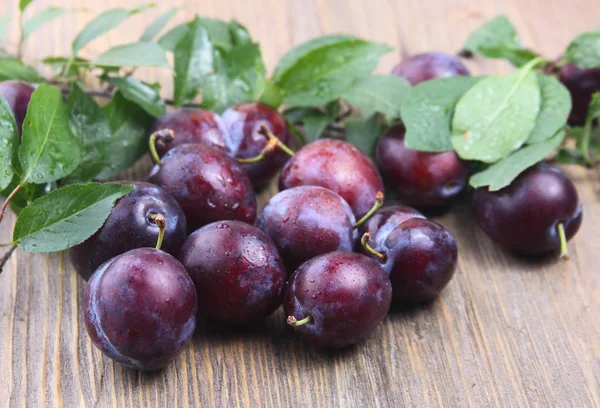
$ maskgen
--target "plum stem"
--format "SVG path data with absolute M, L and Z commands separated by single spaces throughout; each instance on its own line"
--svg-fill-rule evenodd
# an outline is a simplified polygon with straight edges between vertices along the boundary
M 366 231 L 361 238 L 361 245 L 371 254 L 383 261 L 385 260 L 386 256 L 384 253 L 381 253 L 376 250 L 370 246 L 368 242 L 371 238 L 371 234 L 367 232 Z
M 4 216 L 5 211 L 7 207 L 10 202 L 23 187 L 23 184 L 19 184 L 10 194 L 6 199 L 0 209 L 0 223 L 1 223 Z
M 374 205 L 373 206 L 359 221 L 354 224 L 353 228 L 357 228 L 360 226 L 376 213 L 375 212 L 382 206 L 384 201 L 384 196 L 383 194 L 380 190 L 376 195 L 375 200 L 376 200 Z
M 291 157 L 293 157 L 295 153 L 275 136 L 265 125 L 262 125 L 259 130 L 259 133 L 271 140 L 275 139 L 277 141 L 276 146 L 278 147 Z
M 163 129 L 155 132 L 150 136 L 149 141 L 149 147 L 151 155 L 156 164 L 160 166 L 162 163 L 156 149 L 156 142 L 159 141 L 166 144 L 172 143 L 175 135 L 173 130 L 169 129 Z
M 567 242 L 564 225 L 563 223 L 559 223 L 557 227 L 558 232 L 560 240 L 560 258 L 563 259 L 567 260 L 568 258 L 568 247 Z
M 273 137 L 273 138 L 269 140 L 265 146 L 257 156 L 249 158 L 237 158 L 237 162 L 241 164 L 247 164 L 256 163 L 264 160 L 266 156 L 270 154 L 278 144 L 281 141 L 277 137 Z
M 308 323 L 312 321 L 312 317 L 309 315 L 301 320 L 297 320 L 294 316 L 288 316 L 287 320 L 287 324 L 293 327 L 296 327 L 301 326 Z
M 166 219 L 164 215 L 156 213 L 151 213 L 148 217 L 149 221 L 155 224 L 159 229 L 159 233 L 156 246 L 156 249 L 160 250 L 162 246 L 164 238 L 166 227 Z

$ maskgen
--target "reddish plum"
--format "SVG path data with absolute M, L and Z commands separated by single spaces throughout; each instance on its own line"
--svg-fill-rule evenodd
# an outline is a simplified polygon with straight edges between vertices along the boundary
M 395 303 L 416 303 L 430 300 L 436 297 L 448 283 L 454 275 L 457 259 L 457 248 L 454 238 L 444 227 L 432 221 L 413 217 L 395 225 L 391 222 L 386 223 L 372 234 L 366 233 L 363 237 L 363 241 L 368 251 L 379 259 L 384 269 L 388 274 L 392 283 L 393 297 Z
M 198 313 L 200 317 L 205 317 L 219 322 L 236 324 L 247 323 L 266 318 L 278 308 L 282 301 L 286 276 L 284 268 L 274 243 L 260 230 L 250 225 L 237 221 L 221 221 L 206 226 L 194 232 L 187 240 L 181 250 L 180 259 L 194 281 L 198 294 Z
M 393 205 L 387 205 L 379 210 L 362 225 L 360 227 L 358 231 L 358 237 L 361 237 L 368 232 L 372 238 L 378 233 L 382 235 L 390 232 L 402 223 L 413 218 L 420 218 L 425 219 L 426 217 L 417 210 L 407 206 L 397 204 Z M 355 249 L 369 256 L 369 252 L 365 250 L 359 240 Z
M 582 222 L 582 207 L 575 187 L 569 178 L 558 168 L 542 163 L 523 172 L 508 186 L 498 191 L 492 192 L 485 188 L 480 188 L 475 191 L 473 197 L 474 212 L 479 225 L 494 241 L 516 253 L 523 254 L 540 254 L 559 250 L 566 256 L 566 242 L 576 234 Z
M 293 273 L 302 263 L 319 255 L 335 251 L 352 251 L 353 244 L 358 235 L 354 227 L 356 221 L 349 204 L 337 194 L 324 188 L 316 186 L 299 186 L 284 191 L 272 197 L 257 219 L 257 226 L 265 232 L 275 243 L 289 274 Z
M 160 250 L 151 248 L 142 248 L 129 251 L 104 263 L 91 278 L 85 294 L 84 313 L 85 326 L 92 341 L 106 356 L 129 367 L 140 370 L 155 370 L 165 366 L 179 355 L 194 333 L 197 301 L 194 285 L 184 267 L 172 256 Z
M 398 195 L 400 199 L 410 205 L 422 207 L 436 207 L 450 205 L 463 190 L 467 184 L 469 173 L 469 165 L 458 158 L 454 151 L 439 153 L 422 152 L 406 148 L 404 141 L 405 130 L 400 126 L 395 126 L 386 131 L 378 143 L 376 150 L 376 162 L 386 182 Z
M 186 216 L 189 231 L 193 231 L 212 222 L 223 220 L 237 220 L 253 224 L 256 216 L 256 200 L 252 186 L 247 176 L 238 164 L 232 159 L 220 152 L 203 144 L 184 144 L 176 147 L 168 152 L 154 168 L 150 174 L 149 181 L 166 189 L 180 204 Z
M 156 121 L 153 127 L 152 134 L 163 129 L 171 129 L 176 137 L 169 143 L 162 143 L 160 140 L 155 146 L 160 157 L 164 156 L 169 150 L 179 145 L 193 143 L 202 143 L 214 148 L 232 157 L 236 149 L 236 145 L 232 141 L 229 133 L 225 124 L 220 116 L 213 112 L 201 109 L 191 108 L 182 108 L 164 115 Z
M 237 147 L 235 159 L 250 159 L 259 156 L 267 144 L 269 140 L 261 130 L 263 126 L 272 134 L 278 138 L 283 144 L 288 145 L 291 138 L 291 134 L 284 117 L 276 110 L 264 104 L 256 102 L 249 102 L 236 105 L 225 111 L 222 116 L 234 143 Z M 288 159 L 288 154 L 276 146 L 272 151 L 259 161 L 251 163 L 245 163 L 241 166 L 247 173 L 254 186 L 259 187 L 267 184 L 280 169 Z
M 377 193 L 383 190 L 383 184 L 380 176 L 375 166 L 365 154 L 351 144 L 340 140 L 328 139 L 320 139 L 305 146 L 297 152 L 294 156 L 285 166 L 282 172 L 279 184 L 280 191 L 302 185 L 313 185 L 327 188 L 335 192 L 348 202 L 357 218 L 363 217 L 375 205 Z
M 371 334 L 384 318 L 390 308 L 392 291 L 389 279 L 376 261 L 360 254 L 348 252 L 332 252 L 312 259 L 305 263 L 292 275 L 284 300 L 284 307 L 289 323 L 300 336 L 307 341 L 320 347 L 337 348 L 354 344 Z
M 103 263 L 116 256 L 132 249 L 144 247 L 153 247 L 156 243 L 161 229 L 156 225 L 155 218 L 159 213 L 166 219 L 165 242 L 162 250 L 176 256 L 186 237 L 186 221 L 184 213 L 175 199 L 163 189 L 150 183 L 136 182 L 126 182 L 135 186 L 134 191 L 117 201 L 105 223 L 94 235 L 82 243 L 70 249 L 69 253 L 73 264 L 76 270 L 83 279 L 87 281 L 98 267 Z
M 461 75 L 469 76 L 470 74 L 468 70 L 457 57 L 447 54 L 439 52 L 430 52 L 428 53 L 418 54 L 402 61 L 393 69 L 392 73 L 409 81 L 413 86 L 421 82 L 437 78 Z

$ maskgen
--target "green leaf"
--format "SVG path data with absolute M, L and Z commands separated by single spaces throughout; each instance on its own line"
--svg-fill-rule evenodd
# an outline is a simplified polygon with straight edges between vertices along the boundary
M 495 162 L 505 157 L 524 143 L 535 126 L 540 107 L 541 93 L 536 74 L 531 71 L 537 62 L 536 60 L 506 77 L 488 77 L 480 80 L 460 98 L 456 106 L 452 122 L 452 143 L 455 150 L 460 157 L 466 160 L 477 160 L 489 163 Z
M 265 79 L 261 71 L 262 60 L 260 50 L 257 44 L 247 43 L 235 47 L 221 59 L 215 60 L 215 73 L 207 76 L 204 80 L 202 106 L 208 109 L 220 112 L 230 106 L 242 102 L 258 100 L 265 90 Z
M 106 80 L 119 89 L 126 99 L 137 104 L 149 114 L 157 118 L 163 115 L 166 110 L 165 102 L 160 96 L 158 90 L 149 85 L 142 82 L 130 76 L 122 78 L 111 77 Z
M 141 107 L 125 98 L 119 90 L 115 95 L 109 104 L 103 107 L 103 111 L 108 119 L 112 135 L 108 149 L 110 153 L 109 162 L 105 168 L 95 177 L 98 179 L 107 179 L 115 176 L 132 166 L 147 150 L 147 140 L 148 132 L 153 122 L 153 118 L 144 111 Z
M 600 67 L 600 31 L 594 31 L 590 32 L 586 32 L 579 35 L 569 44 L 565 55 L 568 61 L 573 63 L 578 66 L 584 68 L 591 68 Z
M 77 57 L 73 59 L 65 57 L 47 57 L 42 60 L 43 63 L 49 65 L 53 71 L 57 74 L 61 74 L 61 76 L 69 78 L 70 77 L 75 77 L 79 76 L 81 68 L 88 68 L 90 65 L 90 61 L 82 58 Z M 66 67 L 69 67 L 68 71 L 65 71 Z
M 577 145 L 586 161 L 589 166 L 594 166 L 596 159 L 596 149 L 592 149 L 593 133 L 593 124 L 595 120 L 600 118 L 600 92 L 595 92 L 592 96 L 587 115 L 586 122 L 581 132 Z
M 362 115 L 366 117 L 378 112 L 385 114 L 389 118 L 400 118 L 400 107 L 403 100 L 409 93 L 411 86 L 405 79 L 392 75 L 378 75 L 367 77 L 358 81 L 354 86 L 342 94 L 342 98 L 351 104 L 361 109 Z
M 174 16 L 179 11 L 179 7 L 175 7 L 163 14 L 153 22 L 150 26 L 146 28 L 139 41 L 152 41 L 162 30 L 166 25 Z
M 19 3 L 19 8 L 21 12 L 21 13 L 31 4 L 33 0 L 20 0 Z
M 70 128 L 68 107 L 64 104 L 61 91 L 53 86 L 43 84 L 38 87 L 32 95 L 23 125 L 22 142 L 18 153 L 23 172 L 22 182 L 28 181 L 38 184 L 55 181 L 71 173 L 78 165 L 81 159 L 81 148 Z
M 401 117 L 406 129 L 405 143 L 408 148 L 421 151 L 434 152 L 443 152 L 452 150 L 451 135 L 451 122 L 456 102 L 481 78 L 462 76 L 454 76 L 426 81 L 418 84 L 411 89 L 401 106 Z
M 10 14 L 3 15 L 5 16 L 0 17 L 0 39 L 3 39 L 5 35 L 6 26 L 10 20 L 11 16 Z
M 570 92 L 555 78 L 541 74 L 537 75 L 541 93 L 541 106 L 535 126 L 527 140 L 526 144 L 533 144 L 542 142 L 554 136 L 558 130 L 565 126 L 572 106 Z
M 373 155 L 375 146 L 385 127 L 379 122 L 376 113 L 368 117 L 350 117 L 345 120 L 345 140 L 358 148 L 369 156 Z
M 82 159 L 79 165 L 70 175 L 63 179 L 63 183 L 74 183 L 87 182 L 93 180 L 105 167 L 111 160 L 110 144 L 111 138 L 111 132 L 108 120 L 105 114 L 92 97 L 90 97 L 79 83 L 73 83 L 72 90 L 67 102 L 69 110 L 70 123 L 73 134 L 77 137 L 82 148 Z
M 30 36 L 33 32 L 39 28 L 44 24 L 57 18 L 63 15 L 66 11 L 59 7 L 48 7 L 37 14 L 23 24 L 23 34 L 26 38 Z
M 168 51 L 174 52 L 176 48 L 178 43 L 188 34 L 190 27 L 191 23 L 185 23 L 175 27 L 170 30 L 164 35 L 159 39 L 158 44 L 164 49 Z
M 94 62 L 95 65 L 114 67 L 140 67 L 144 66 L 155 67 L 169 68 L 169 64 L 164 50 L 158 44 L 149 42 L 139 42 L 129 44 L 116 46 L 102 53 Z
M 197 17 L 191 25 L 189 30 L 184 37 L 177 45 L 174 55 L 175 64 L 174 68 L 175 72 L 174 83 L 174 99 L 175 105 L 180 106 L 194 99 L 203 83 L 203 78 L 213 70 L 213 47 L 208 37 L 207 31 L 201 23 L 200 19 Z
M 32 83 L 45 81 L 33 68 L 27 66 L 18 60 L 10 58 L 0 58 L 0 81 L 11 80 L 19 80 Z
M 563 164 L 575 164 L 583 166 L 587 165 L 585 158 L 580 151 L 580 150 L 568 148 L 561 148 L 558 152 L 554 160 L 556 163 Z
M 120 183 L 91 183 L 87 184 L 75 184 L 64 187 L 36 200 L 21 212 L 14 227 L 13 240 L 23 251 L 42 253 L 61 251 L 81 243 L 94 234 L 104 223 L 109 215 L 116 201 L 133 190 L 134 186 Z
M 302 121 L 306 138 L 306 142 L 312 142 L 320 138 L 329 125 L 335 121 L 336 117 L 329 114 L 316 109 L 314 109 L 312 113 L 310 113 L 303 117 Z
M 13 176 L 19 172 L 18 161 L 19 134 L 15 118 L 9 105 L 5 99 L 0 93 L 0 190 L 5 189 L 11 182 Z
M 372 43 L 359 39 L 349 38 L 311 49 L 298 58 L 293 65 L 283 71 L 276 81 L 284 95 L 284 104 L 302 106 L 323 105 L 339 97 L 346 91 L 352 87 L 356 81 L 370 74 L 377 64 L 381 56 L 391 49 L 385 45 Z
M 520 67 L 538 56 L 532 51 L 523 49 L 515 28 L 506 16 L 499 16 L 487 22 L 469 36 L 463 47 L 471 52 L 490 58 L 507 59 L 514 65 Z
M 231 36 L 232 46 L 245 44 L 253 42 L 251 37 L 247 29 L 242 25 L 235 20 L 232 20 L 229 24 L 229 31 Z
M 329 35 L 325 36 L 321 36 L 300 45 L 287 52 L 279 61 L 274 71 L 273 76 L 274 81 L 279 81 L 284 74 L 290 69 L 297 64 L 299 60 L 303 58 L 311 52 L 320 48 L 321 48 L 336 44 L 343 43 L 354 40 L 354 37 L 347 35 Z
M 502 160 L 493 164 L 483 171 L 474 175 L 470 179 L 470 185 L 476 188 L 485 186 L 489 186 L 489 191 L 496 191 L 507 186 L 520 174 L 528 168 L 543 160 L 553 151 L 560 146 L 565 136 L 565 132 L 561 128 L 552 138 L 537 144 L 528 146 L 518 150 Z
M 153 3 L 147 6 L 142 6 L 131 10 L 121 9 L 111 9 L 99 15 L 94 19 L 77 35 L 72 44 L 72 50 L 74 55 L 77 55 L 82 48 L 105 33 L 115 28 L 123 22 L 129 16 L 140 13 L 149 7 L 153 7 Z
M 258 98 L 258 101 L 265 104 L 270 106 L 276 109 L 282 105 L 283 101 L 283 96 L 279 87 L 270 80 L 265 78 L 264 81 L 264 87 L 261 94 Z

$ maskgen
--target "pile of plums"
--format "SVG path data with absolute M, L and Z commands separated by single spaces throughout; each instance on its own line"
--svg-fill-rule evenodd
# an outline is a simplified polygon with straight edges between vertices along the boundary
M 447 230 L 407 204 L 421 209 L 446 208 L 454 203 L 467 186 L 471 166 L 452 153 L 424 153 L 405 148 L 403 126 L 392 126 L 378 141 L 374 163 L 353 145 L 338 139 L 321 139 L 308 144 L 295 153 L 290 150 L 291 132 L 282 114 L 265 105 L 252 102 L 233 106 L 221 115 L 201 109 L 181 108 L 157 120 L 149 138 L 150 151 L 156 163 L 147 182 L 131 182 L 136 188 L 117 202 L 102 228 L 83 243 L 69 250 L 74 267 L 88 283 L 85 298 L 85 324 L 93 343 L 109 357 L 129 367 L 147 371 L 163 367 L 180 353 L 194 333 L 198 317 L 223 324 L 248 324 L 268 317 L 282 305 L 290 328 L 307 341 L 320 347 L 341 347 L 356 343 L 373 332 L 393 304 L 416 304 L 434 299 L 451 280 L 457 264 L 457 245 Z M 486 233 L 498 243 L 518 253 L 533 254 L 562 250 L 580 226 L 582 210 L 574 184 L 558 169 L 543 163 L 524 172 L 510 186 L 493 193 L 481 188 L 473 192 L 474 215 Z M 420 54 L 399 64 L 393 72 L 414 84 L 442 76 L 470 74 L 457 58 L 439 53 Z M 0 89 L 21 123 L 33 87 L 17 82 L 3 82 Z M 280 172 L 279 191 L 258 214 L 255 192 Z M 384 182 L 401 203 L 383 205 Z M 572 85 L 571 90 L 591 88 Z

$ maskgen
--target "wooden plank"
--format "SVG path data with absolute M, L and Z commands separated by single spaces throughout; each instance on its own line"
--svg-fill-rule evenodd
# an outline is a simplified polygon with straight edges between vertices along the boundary
M 369 406 L 600 406 L 600 276 L 597 272 L 600 250 L 599 174 L 597 170 L 566 169 L 575 181 L 584 206 L 585 222 L 571 246 L 571 261 L 517 259 L 494 245 L 473 223 L 467 201 L 438 219 L 456 236 L 460 253 L 458 274 L 436 303 L 414 310 L 394 311 L 368 342 L 339 352 L 319 351 L 296 340 L 287 328 L 281 311 L 257 327 L 241 330 L 201 324 L 191 346 L 176 362 L 158 373 L 141 374 L 112 363 L 93 348 L 84 329 L 79 309 L 83 286 L 64 254 L 32 255 L 17 252 L 0 278 L 0 406 L 117 406 L 121 407 L 256 406 L 364 407 Z M 111 45 L 137 38 L 149 21 L 175 4 L 183 7 L 176 21 L 182 21 L 195 12 L 208 16 L 242 21 L 260 43 L 268 66 L 273 68 L 278 58 L 292 46 L 323 33 L 346 32 L 392 45 L 397 50 L 384 58 L 378 70 L 387 73 L 401 56 L 429 50 L 456 51 L 471 30 L 500 12 L 508 15 L 517 25 L 525 43 L 553 58 L 577 32 L 597 26 L 600 4 L 592 0 L 573 0 L 568 5 L 559 0 L 486 0 L 476 3 L 465 0 L 362 0 L 358 1 L 324 0 L 287 1 L 267 0 L 209 0 L 201 2 L 162 2 L 158 8 L 132 18 L 125 25 L 87 47 L 84 54 L 94 56 Z M 143 2 L 134 0 L 110 0 L 100 3 L 89 0 L 37 0 L 31 10 L 40 10 L 52 4 L 70 8 L 90 8 L 90 13 L 71 13 L 36 33 L 28 43 L 25 58 L 33 63 L 48 55 L 67 55 L 71 38 L 97 13 L 107 7 L 133 7 Z M 161 83 L 166 96 L 172 92 L 170 71 L 140 70 L 141 76 Z M 506 72 L 509 68 L 505 63 L 476 61 L 468 63 L 475 73 Z M 125 176 L 143 180 L 150 166 L 147 159 Z M 9 227 L 16 220 L 11 213 L 0 228 L 0 242 L 10 241 Z M 16 0 L 0 5 L 0 15 L 16 12 Z M 259 196 L 262 204 L 277 190 L 273 186 Z

